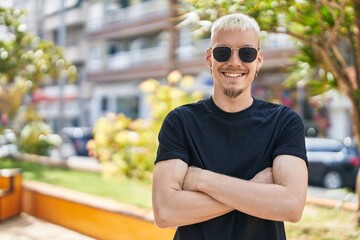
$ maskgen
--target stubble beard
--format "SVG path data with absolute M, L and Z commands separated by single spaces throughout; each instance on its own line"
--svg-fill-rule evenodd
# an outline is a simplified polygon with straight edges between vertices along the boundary
M 223 88 L 223 93 L 230 98 L 235 99 L 240 95 L 242 94 L 243 90 L 243 89 L 226 88 L 225 88 Z

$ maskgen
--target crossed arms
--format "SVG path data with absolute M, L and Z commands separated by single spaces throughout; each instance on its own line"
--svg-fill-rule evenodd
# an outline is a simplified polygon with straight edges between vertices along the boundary
M 297 157 L 288 155 L 280 155 L 275 158 L 272 168 L 268 168 L 260 172 L 252 179 L 248 181 L 224 175 L 194 167 L 189 167 L 186 163 L 179 159 L 174 159 L 166 161 L 158 162 L 155 166 L 153 177 L 153 192 L 152 196 L 154 216 L 156 224 L 161 228 L 182 226 L 201 222 L 209 220 L 235 210 L 257 217 L 271 220 L 282 221 L 296 222 L 300 220 L 305 205 L 307 189 L 307 169 L 305 161 Z

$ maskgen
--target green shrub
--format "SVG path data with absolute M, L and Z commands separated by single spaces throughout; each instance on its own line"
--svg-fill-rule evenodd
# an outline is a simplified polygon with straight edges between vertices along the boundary
M 18 150 L 22 152 L 39 155 L 46 156 L 51 148 L 57 145 L 59 139 L 54 135 L 52 133 L 51 127 L 42 121 L 36 120 L 37 121 L 32 121 L 27 124 L 20 132 L 19 137 L 17 141 Z
M 167 84 L 161 84 L 159 81 L 152 79 L 147 80 L 140 85 L 143 92 L 147 95 L 150 108 L 150 117 L 147 119 L 137 119 L 133 120 L 122 114 L 118 114 L 110 113 L 98 120 L 94 127 L 94 139 L 89 142 L 87 146 L 91 155 L 95 156 L 100 162 L 102 166 L 102 171 L 104 175 L 111 176 L 122 175 L 143 180 L 150 180 L 152 173 L 158 145 L 157 136 L 163 120 L 169 111 L 180 105 L 200 100 L 203 96 L 198 92 L 193 92 L 189 90 L 193 79 L 187 76 L 183 77 L 178 71 L 174 71 L 168 75 Z

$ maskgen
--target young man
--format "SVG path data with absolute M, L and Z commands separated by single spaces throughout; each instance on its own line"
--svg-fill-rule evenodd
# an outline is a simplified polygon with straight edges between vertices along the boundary
M 307 162 L 304 138 L 304 128 L 301 118 L 289 108 L 255 99 L 251 96 L 251 85 L 263 63 L 263 58 L 259 41 L 260 29 L 255 20 L 243 14 L 235 14 L 222 17 L 213 24 L 211 32 L 211 46 L 206 52 L 206 62 L 212 73 L 214 84 L 213 94 L 209 99 L 177 108 L 168 114 L 159 133 L 159 146 L 153 178 L 153 206 L 156 225 L 160 227 L 178 227 L 174 239 L 181 240 L 278 240 L 286 239 L 283 221 L 296 222 L 300 220 L 305 203 L 307 190 Z

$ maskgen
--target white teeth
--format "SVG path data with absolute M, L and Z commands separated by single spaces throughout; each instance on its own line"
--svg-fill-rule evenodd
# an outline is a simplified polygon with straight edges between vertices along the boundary
M 226 73 L 225 71 L 224 75 L 228 77 L 235 78 L 240 77 L 246 74 L 242 73 L 240 74 L 230 73 Z

